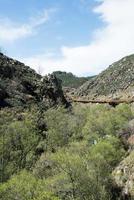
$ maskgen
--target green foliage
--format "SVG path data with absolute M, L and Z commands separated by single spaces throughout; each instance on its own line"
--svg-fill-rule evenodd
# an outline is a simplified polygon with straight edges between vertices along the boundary
M 40 112 L 37 108 L 33 108 L 30 110 L 25 112 L 21 110 L 17 111 L 4 109 L 0 110 L 0 161 L 1 159 L 0 172 L 1 181 L 0 190 L 0 199 L 5 200 L 57 200 L 57 198 L 64 200 L 116 200 L 113 196 L 112 189 L 113 181 L 111 177 L 111 174 L 116 165 L 123 159 L 126 154 L 123 145 L 118 137 L 118 134 L 122 128 L 126 126 L 133 117 L 130 106 L 123 104 L 113 108 L 105 105 L 79 106 L 73 107 L 71 111 L 69 111 L 61 107 L 50 109 L 45 112 Z
M 101 199 L 107 199 L 106 191 L 102 192 L 102 188 L 106 187 L 105 186 L 97 182 L 96 178 L 93 173 L 94 170 L 90 164 L 87 159 L 89 154 L 88 151 L 84 153 L 86 153 L 86 154 L 82 156 L 81 153 L 74 153 L 69 149 L 67 149 L 59 151 L 56 155 L 53 155 L 53 159 L 55 162 L 57 166 L 57 171 L 59 175 L 55 181 L 54 183 L 53 181 L 54 186 L 53 189 L 56 194 L 57 192 L 61 199 L 91 199 L 88 197 L 93 196 L 94 199 L 98 199 L 98 197 Z M 56 185 L 56 189 L 55 191 L 55 187 Z M 61 194 L 61 190 L 62 188 L 62 192 Z
M 0 158 L 1 162 L 0 169 L 0 174 L 1 182 L 2 182 L 8 178 L 14 173 L 24 168 L 30 169 L 36 159 L 35 152 L 37 144 L 38 144 L 39 138 L 35 131 L 33 123 L 29 119 L 22 121 L 13 121 L 2 124 L 0 130 Z
M 111 199 L 112 195 L 110 191 L 110 186 L 112 181 L 110 177 L 110 174 L 112 170 L 121 159 L 124 156 L 125 152 L 122 145 L 121 145 L 119 140 L 114 137 L 102 139 L 95 145 L 91 147 L 89 146 L 88 141 L 83 141 L 79 142 L 71 143 L 66 148 L 62 148 L 54 154 L 42 155 L 41 160 L 37 164 L 34 170 L 34 174 L 38 177 L 43 178 L 43 177 L 47 178 L 46 183 L 48 190 L 53 192 L 54 194 L 58 194 L 59 198 L 67 200 L 74 199 L 80 200 L 83 199 L 105 200 Z
M 36 177 L 41 178 L 41 179 L 50 177 L 56 175 L 56 167 L 54 162 L 50 157 L 51 154 L 49 153 L 46 153 L 42 154 L 38 161 L 36 163 L 33 169 L 33 173 Z
M 107 168 L 107 173 L 109 169 L 111 171 L 122 158 L 124 157 L 125 151 L 123 147 L 123 146 L 118 138 L 111 136 L 109 136 L 105 138 L 100 140 L 97 144 L 92 147 L 90 151 L 90 155 L 93 160 L 96 158 L 97 158 L 95 163 L 97 163 L 97 161 L 98 157 L 99 157 L 105 161 L 106 161 L 108 169 Z M 104 170 L 103 168 L 104 172 L 105 172 L 105 167 Z M 118 150 L 118 154 L 117 152 Z
M 71 73 L 64 72 L 58 71 L 52 73 L 56 76 L 56 77 L 62 81 L 62 86 L 65 87 L 77 88 L 79 87 L 87 81 L 93 77 L 77 77 Z
M 91 138 L 95 135 L 97 135 L 100 137 L 102 137 L 108 135 L 116 135 L 118 131 L 122 128 L 127 124 L 129 120 L 131 120 L 133 116 L 130 107 L 127 105 L 123 104 L 121 105 L 120 105 L 115 108 L 108 108 L 110 107 L 100 105 L 91 107 L 88 113 L 88 117 L 87 122 L 84 128 L 83 129 L 83 135 L 87 137 Z
M 21 172 L 21 173 L 17 175 L 12 177 L 8 182 L 1 185 L 0 186 L 0 199 L 3 200 L 40 200 L 60 200 L 52 194 L 44 191 L 43 182 L 42 182 L 34 177 L 33 175 L 28 172 L 24 171 Z
M 57 148 L 62 147 L 68 144 L 72 135 L 73 135 L 76 125 L 76 124 L 74 121 L 73 115 L 70 115 L 70 113 L 68 111 L 61 107 L 62 108 L 52 109 L 48 110 L 45 114 L 45 118 L 48 129 L 46 140 L 47 145 L 47 150 L 56 151 Z

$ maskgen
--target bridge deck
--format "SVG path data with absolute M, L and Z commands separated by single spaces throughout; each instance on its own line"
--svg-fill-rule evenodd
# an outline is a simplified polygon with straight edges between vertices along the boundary
M 125 99 L 117 100 L 112 99 L 102 100 L 94 100 L 90 99 L 92 100 L 88 99 L 76 98 L 70 98 L 72 102 L 85 103 L 83 104 L 92 103 L 98 104 L 96 103 L 103 104 L 107 104 L 105 103 L 110 104 L 117 104 L 117 105 L 121 103 L 129 103 L 127 104 L 132 103 L 134 102 L 134 99 L 129 99 L 125 100 L 127 99 L 123 100 Z

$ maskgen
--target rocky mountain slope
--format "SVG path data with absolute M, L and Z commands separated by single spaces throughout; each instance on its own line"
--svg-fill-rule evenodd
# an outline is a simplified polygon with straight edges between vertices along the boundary
M 97 98 L 101 99 L 105 98 L 112 99 L 133 98 L 134 96 L 134 55 L 130 55 L 130 56 L 125 57 L 117 62 L 116 62 L 111 65 L 104 71 L 94 78 L 88 81 L 77 90 L 76 95 L 79 96 L 87 96 L 91 99 L 95 99 Z
M 47 107 L 54 106 L 52 105 L 60 104 L 67 105 L 67 102 L 63 94 L 60 82 L 54 75 L 50 75 L 45 77 L 42 77 L 29 67 L 24 65 L 24 64 L 16 60 L 9 58 L 1 53 L 0 54 L 0 107 L 11 106 L 9 107 L 16 106 L 27 106 L 28 104 L 41 102 Z

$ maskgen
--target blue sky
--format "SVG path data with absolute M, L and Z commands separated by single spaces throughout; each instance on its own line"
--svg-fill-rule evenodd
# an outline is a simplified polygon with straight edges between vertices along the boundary
M 95 5 L 96 4 L 94 0 L 90 0 L 86 2 L 79 0 L 36 0 L 25 0 L 21 1 L 15 0 L 0 0 L 0 18 L 8 18 L 12 21 L 19 25 L 19 24 L 23 24 L 27 23 L 33 17 L 37 17 L 45 10 L 52 9 L 54 10 L 50 17 L 51 19 L 36 29 L 38 29 L 36 34 L 29 37 L 18 40 L 14 44 L 4 44 L 3 48 L 9 55 L 14 56 L 25 56 L 29 55 L 30 56 L 38 53 L 51 51 L 55 51 L 63 45 L 72 46 L 83 45 L 90 41 L 92 35 L 92 31 L 96 29 L 100 24 L 100 22 L 92 11 Z M 19 47 L 19 52 L 17 51 Z
M 127 17 L 129 19 L 132 5 L 134 7 L 133 0 L 128 0 L 126 4 L 126 0 L 99 0 L 99 2 L 92 0 L 25 0 L 21 1 L 15 0 L 0 0 L 0 45 L 3 51 L 9 56 L 19 59 L 44 74 L 57 70 L 70 71 L 78 75 L 90 75 L 95 74 L 107 67 L 107 65 L 126 54 L 133 53 L 133 47 L 124 44 L 127 50 L 118 49 L 118 51 L 111 53 L 113 47 L 111 41 L 114 43 L 118 43 L 118 33 L 126 28 L 126 23 L 118 31 L 115 22 L 117 22 L 119 26 L 123 23 L 123 19 Z M 117 6 L 123 6 L 123 12 Z M 127 16 L 123 14 L 124 11 L 128 13 Z M 95 53 L 98 58 L 98 62 L 95 58 Z M 112 37 L 111 31 L 115 30 Z M 133 32 L 131 33 L 131 40 L 133 36 Z M 125 39 L 123 35 L 121 40 Z M 115 19 L 110 16 L 114 15 Z M 117 14 L 120 10 L 121 14 Z M 107 37 L 105 41 L 103 37 Z M 102 51 L 106 50 L 102 55 Z M 117 19 L 122 19 L 121 22 Z M 127 40 L 129 35 L 127 34 Z M 104 41 L 104 47 L 102 44 Z M 101 54 L 100 58 L 98 54 Z

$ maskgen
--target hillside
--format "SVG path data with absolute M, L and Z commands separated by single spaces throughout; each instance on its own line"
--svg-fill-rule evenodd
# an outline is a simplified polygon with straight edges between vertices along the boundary
M 97 76 L 92 79 L 88 81 L 79 88 L 78 89 L 76 93 L 77 96 L 87 96 L 92 99 L 99 98 L 109 98 L 114 99 L 129 98 L 133 98 L 134 92 L 133 94 L 134 84 L 134 55 L 131 55 L 126 57 L 116 62 L 111 65 L 104 71 Z
M 1 53 L 0 56 L 0 107 L 10 106 L 8 107 L 17 106 L 26 106 L 29 104 L 42 102 L 46 107 L 50 107 L 57 104 L 67 104 L 63 94 L 60 82 L 54 75 L 46 76 L 47 77 L 42 77 L 29 67 L 24 65 L 24 64 L 16 60 L 9 58 Z
M 62 86 L 64 87 L 77 88 L 79 87 L 87 81 L 91 79 L 92 78 L 94 77 L 78 77 L 74 75 L 71 73 L 64 72 L 58 71 L 56 71 L 52 73 L 56 76 L 56 77 L 62 81 Z

